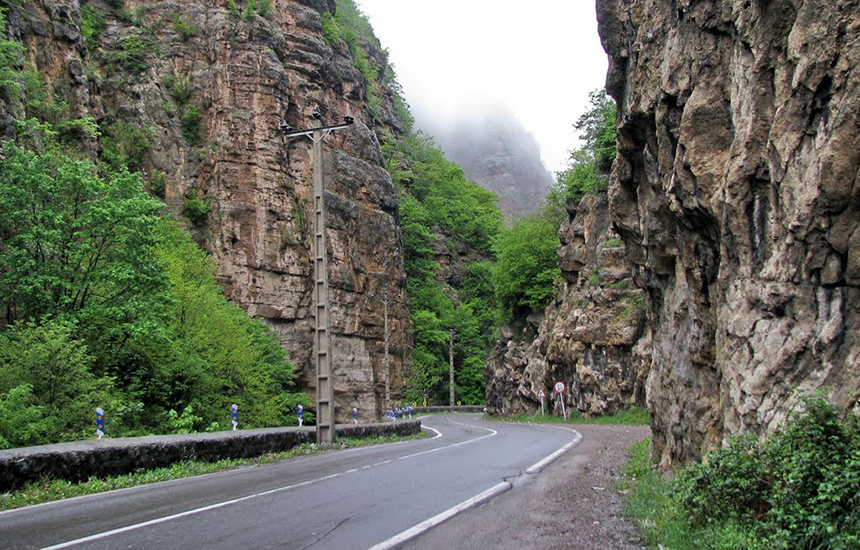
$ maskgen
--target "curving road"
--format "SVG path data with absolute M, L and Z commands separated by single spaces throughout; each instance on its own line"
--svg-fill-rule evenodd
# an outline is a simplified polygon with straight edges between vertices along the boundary
M 421 420 L 432 436 L 426 439 L 343 451 L 72 499 L 0 513 L 0 549 L 61 548 L 102 549 L 137 548 L 226 549 L 343 549 L 392 548 L 428 528 L 481 498 L 488 498 L 511 487 L 509 481 L 529 470 L 530 475 L 542 469 L 544 459 L 579 440 L 579 435 L 568 428 L 487 422 L 476 415 L 427 416 Z

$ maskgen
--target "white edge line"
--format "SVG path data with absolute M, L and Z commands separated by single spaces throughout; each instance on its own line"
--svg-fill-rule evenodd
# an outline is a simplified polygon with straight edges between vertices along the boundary
M 511 482 L 502 482 L 479 494 L 463 502 L 388 539 L 370 548 L 369 550 L 390 550 L 418 536 L 458 514 L 482 503 L 512 488 Z

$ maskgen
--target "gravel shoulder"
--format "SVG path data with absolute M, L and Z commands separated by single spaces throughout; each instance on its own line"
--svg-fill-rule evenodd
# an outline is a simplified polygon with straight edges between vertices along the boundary
M 522 475 L 515 481 L 513 489 L 482 505 L 459 515 L 402 547 L 417 550 L 445 548 L 482 548 L 505 549 L 539 548 L 543 550 L 578 549 L 629 550 L 645 548 L 637 539 L 634 526 L 624 518 L 622 498 L 615 489 L 620 466 L 626 461 L 628 446 L 651 435 L 650 428 L 645 426 L 569 425 L 584 435 L 582 442 L 535 476 Z

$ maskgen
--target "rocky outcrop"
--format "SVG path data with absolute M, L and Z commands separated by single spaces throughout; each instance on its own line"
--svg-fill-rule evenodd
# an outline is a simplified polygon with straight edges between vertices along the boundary
M 552 389 L 556 381 L 564 381 L 569 390 L 564 394 L 565 405 L 588 415 L 612 414 L 631 407 L 645 405 L 645 385 L 650 359 L 650 340 L 647 326 L 648 307 L 644 292 L 633 287 L 628 270 L 623 244 L 611 228 L 607 198 L 599 196 L 587 196 L 577 205 L 568 201 L 569 221 L 562 225 L 560 232 L 561 246 L 558 253 L 565 285 L 560 298 L 541 315 L 533 315 L 513 326 L 504 328 L 498 344 L 489 359 L 485 371 L 487 382 L 487 412 L 498 415 L 532 414 L 540 410 L 538 392 L 542 389 L 546 396 L 546 405 L 560 415 L 561 407 Z
M 445 125 L 430 121 L 419 121 L 422 127 L 427 129 L 445 152 L 448 158 L 462 167 L 466 177 L 499 196 L 498 205 L 507 219 L 514 219 L 538 210 L 553 182 L 553 177 L 543 164 L 538 143 L 508 111 L 498 111 L 484 114 L 474 120 L 463 120 L 454 125 Z
M 296 366 L 302 388 L 313 394 L 316 379 L 312 361 L 312 200 L 310 140 L 285 140 L 279 129 L 284 119 L 297 129 L 314 125 L 313 111 L 320 110 L 323 122 L 339 121 L 340 114 L 351 114 L 356 122 L 349 130 L 329 135 L 325 142 L 325 175 L 328 187 L 328 232 L 336 402 L 341 421 L 354 406 L 362 416 L 380 416 L 384 396 L 383 351 L 383 295 L 390 295 L 389 319 L 392 398 L 399 398 L 402 366 L 409 351 L 410 326 L 394 185 L 382 165 L 376 129 L 400 131 L 389 90 L 381 89 L 381 104 L 372 112 L 368 105 L 368 85 L 344 42 L 327 42 L 323 35 L 322 14 L 334 10 L 334 0 L 281 0 L 265 17 L 252 11 L 231 14 L 227 2 L 127 1 L 120 11 L 105 3 L 70 0 L 31 0 L 9 11 L 11 33 L 27 46 L 27 57 L 56 93 L 61 93 L 78 116 L 93 115 L 107 132 L 118 123 L 140 128 L 148 143 L 140 164 L 155 192 L 162 193 L 167 206 L 181 220 L 191 199 L 202 201 L 204 213 L 186 226 L 217 261 L 218 275 L 230 298 L 275 329 Z M 82 16 L 99 29 L 86 45 L 81 35 Z M 371 60 L 384 68 L 385 55 L 367 43 Z M 184 116 L 199 108 L 199 122 Z
M 277 453 L 317 441 L 313 427 L 294 428 L 275 428 L 194 434 L 138 437 L 81 441 L 0 451 L 0 491 L 7 491 L 41 479 L 62 479 L 74 482 L 84 481 L 90 478 L 127 474 L 142 469 L 153 469 L 188 460 L 213 461 L 224 459 L 254 458 L 269 453 Z M 417 420 L 405 420 L 391 423 L 337 425 L 337 437 L 365 439 L 387 436 L 407 436 L 421 432 L 421 422 Z
M 647 391 L 656 451 L 663 467 L 696 458 L 738 432 L 768 433 L 782 423 L 802 392 L 823 388 L 839 407 L 857 410 L 860 385 L 860 153 L 860 5 L 855 1 L 839 2 L 803 0 L 597 0 L 599 31 L 610 60 L 607 88 L 619 105 L 618 154 L 609 191 L 612 222 L 623 239 L 637 286 L 646 289 L 650 305 L 653 353 Z

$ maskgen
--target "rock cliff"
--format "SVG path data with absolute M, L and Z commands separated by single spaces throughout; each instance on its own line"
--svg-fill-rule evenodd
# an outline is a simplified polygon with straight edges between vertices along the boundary
M 211 0 L 179 1 L 127 1 L 29 0 L 9 11 L 10 34 L 27 46 L 27 58 L 47 82 L 49 89 L 66 100 L 77 116 L 93 115 L 106 135 L 120 142 L 121 128 L 136 127 L 142 151 L 139 164 L 155 194 L 162 195 L 169 209 L 193 232 L 196 240 L 214 256 L 227 295 L 252 315 L 273 326 L 297 368 L 302 388 L 312 393 L 316 382 L 312 361 L 312 200 L 310 140 L 285 140 L 279 129 L 283 119 L 298 129 L 313 125 L 312 113 L 319 109 L 325 122 L 339 121 L 342 113 L 354 116 L 354 126 L 326 138 L 324 163 L 329 213 L 328 232 L 336 400 L 339 420 L 346 420 L 348 411 L 356 406 L 364 418 L 379 416 L 384 400 L 383 347 L 383 295 L 390 295 L 389 317 L 392 388 L 397 398 L 409 342 L 410 326 L 394 185 L 383 167 L 376 130 L 401 131 L 390 91 L 382 86 L 380 101 L 370 108 L 368 84 L 345 42 L 325 38 L 322 15 L 335 9 L 334 0 L 278 0 L 268 13 L 235 3 Z M 361 44 L 372 62 L 384 70 L 387 60 L 376 44 Z
M 553 183 L 553 178 L 542 162 L 538 143 L 509 112 L 499 111 L 485 114 L 473 120 L 465 120 L 453 125 L 447 125 L 419 120 L 419 124 L 433 136 L 448 158 L 462 167 L 467 178 L 498 195 L 500 208 L 507 219 L 521 217 L 537 210 Z
M 487 409 L 490 414 L 507 415 L 533 414 L 540 411 L 539 390 L 544 389 L 547 407 L 559 416 L 563 413 L 552 389 L 554 382 L 563 380 L 569 388 L 564 397 L 566 407 L 590 415 L 612 414 L 631 407 L 645 405 L 645 384 L 650 362 L 650 338 L 647 326 L 648 308 L 645 293 L 632 285 L 623 244 L 611 227 L 608 200 L 601 196 L 586 196 L 578 205 L 568 200 L 569 220 L 559 229 L 561 245 L 558 252 L 564 283 L 560 298 L 542 314 L 531 316 L 503 329 L 501 337 L 486 366 L 487 392 Z
M 767 433 L 781 423 L 801 392 L 823 388 L 839 407 L 857 409 L 860 384 L 860 147 L 860 4 L 856 1 L 760 0 L 597 0 L 600 37 L 610 58 L 607 88 L 619 105 L 618 152 L 609 192 L 612 223 L 623 240 L 636 285 L 646 290 L 651 309 L 652 359 L 647 391 L 656 451 L 664 467 L 696 458 L 735 432 Z

